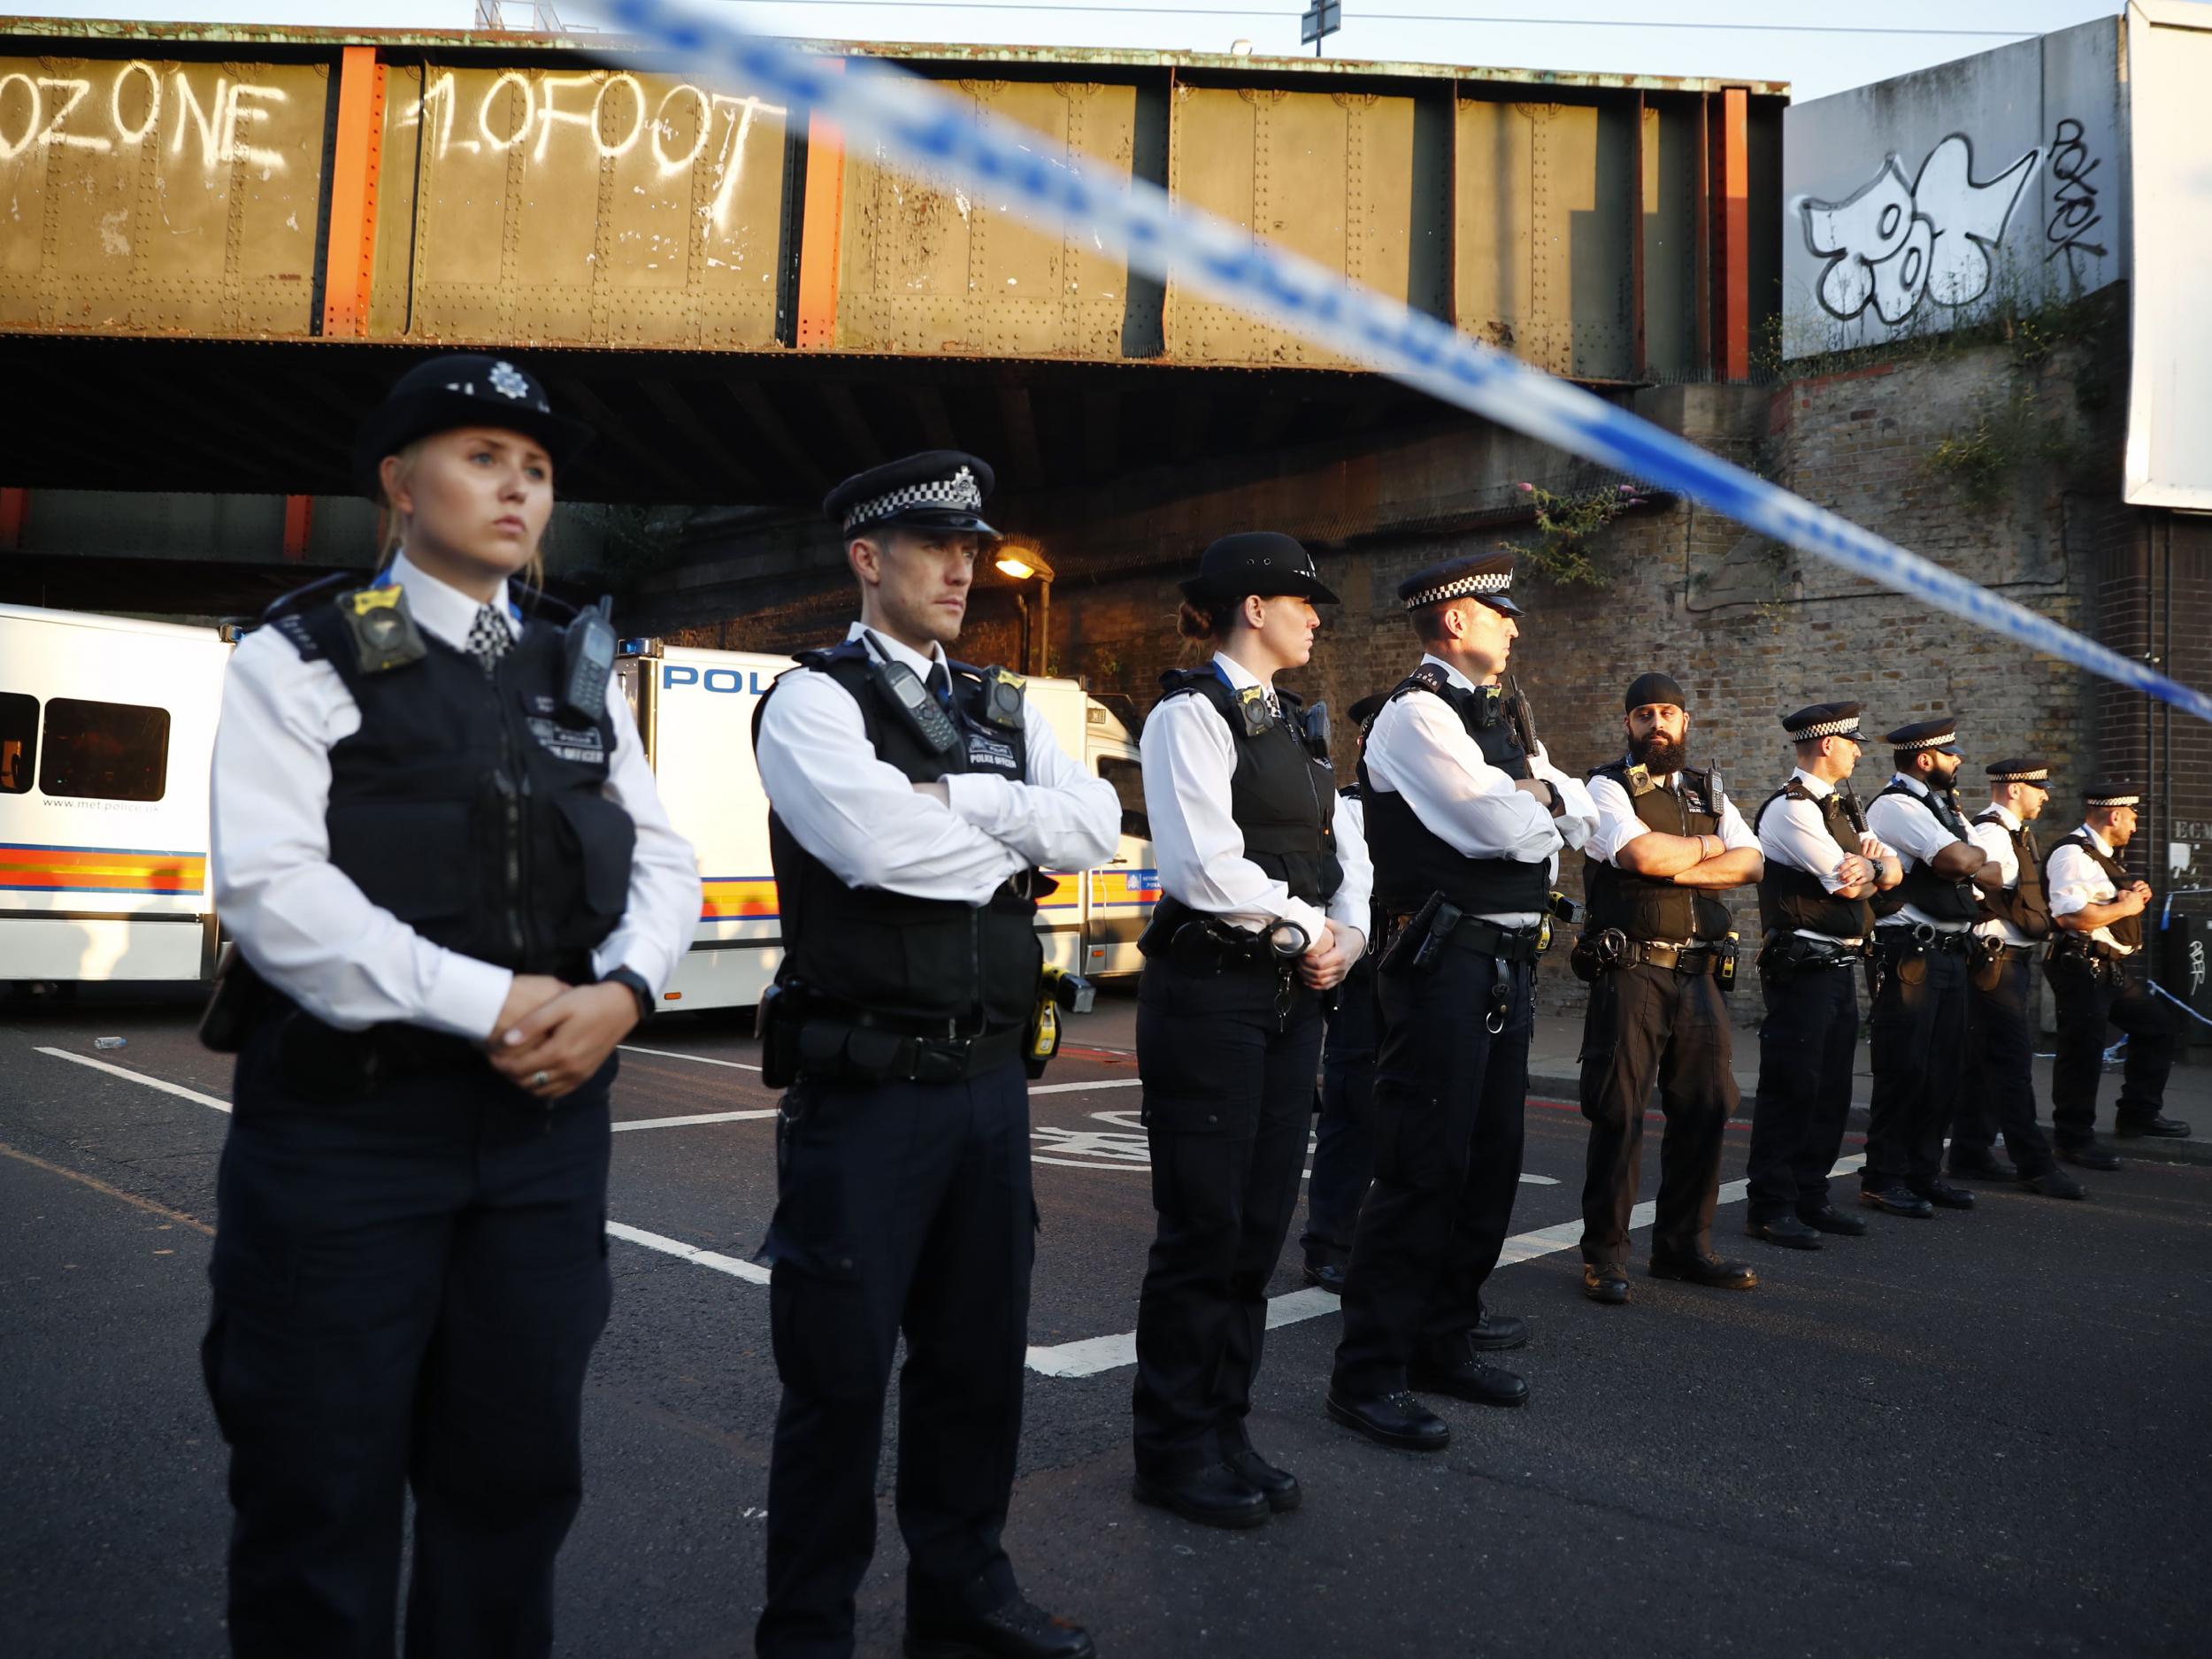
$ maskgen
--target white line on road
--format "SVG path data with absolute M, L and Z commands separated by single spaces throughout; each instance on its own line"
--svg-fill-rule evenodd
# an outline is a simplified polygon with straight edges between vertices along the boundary
M 769 1118 L 778 1116 L 780 1108 L 766 1108 L 734 1111 L 614 1122 L 611 1126 L 614 1132 L 622 1132 Z
M 770 1270 L 751 1262 L 691 1246 L 676 1240 L 610 1220 L 604 1225 L 609 1235 L 755 1283 L 768 1284 L 772 1279 Z
M 228 1102 L 145 1074 L 58 1048 L 35 1046 L 35 1051 L 113 1075 L 174 1095 L 189 1100 L 227 1114 L 234 1110 Z
M 662 1050 L 620 1043 L 618 1047 L 620 1051 L 682 1060 L 704 1064 L 757 1072 L 762 1069 L 759 1065 L 672 1051 Z
M 1064 1378 L 1085 1378 L 1135 1363 L 1135 1337 L 1133 1332 L 1046 1347 L 1029 1347 L 1026 1365 L 1042 1375 Z M 1498 1259 L 1501 1268 L 1578 1247 L 1583 1224 L 1578 1220 L 1509 1237 Z M 1314 1318 L 1339 1310 L 1339 1298 L 1317 1288 L 1309 1288 L 1269 1299 L 1266 1325 L 1271 1329 Z M 1632 1229 L 1649 1226 L 1655 1218 L 1656 1203 L 1648 1201 L 1636 1205 L 1631 1217 Z M 1724 1204 L 1742 1201 L 1748 1183 L 1739 1179 L 1721 1187 L 1717 1202 Z M 1835 1177 L 1861 1168 L 1866 1161 L 1862 1154 L 1839 1159 L 1830 1174 Z
M 1028 1093 L 1032 1097 L 1042 1095 L 1086 1092 L 1101 1089 L 1120 1089 L 1141 1087 L 1141 1079 L 1134 1078 L 1115 1078 L 1102 1079 L 1030 1087 Z

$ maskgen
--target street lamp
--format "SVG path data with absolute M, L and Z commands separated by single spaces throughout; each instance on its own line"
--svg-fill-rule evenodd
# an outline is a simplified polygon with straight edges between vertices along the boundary
M 1015 603 L 1022 617 L 1022 672 L 1026 675 L 1042 673 L 1048 662 L 1048 631 L 1050 592 L 1055 572 L 1038 548 L 1010 542 L 1002 545 L 995 560 L 996 569 L 1016 582 L 1038 581 L 1033 634 L 1030 608 L 1024 595 L 1017 591 Z

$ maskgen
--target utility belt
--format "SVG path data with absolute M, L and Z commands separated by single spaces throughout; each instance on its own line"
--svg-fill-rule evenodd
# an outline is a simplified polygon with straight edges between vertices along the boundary
M 1801 974 L 1854 965 L 1868 956 L 1867 945 L 1849 945 L 1839 941 L 1808 938 L 1793 931 L 1770 930 L 1763 937 L 1756 964 L 1763 979 L 1782 985 Z
M 1603 972 L 1648 964 L 1691 976 L 1711 974 L 1718 978 L 1723 992 L 1732 991 L 1736 981 L 1739 950 L 1738 936 L 1732 931 L 1724 940 L 1683 944 L 1632 940 L 1621 929 L 1608 929 L 1584 932 L 1570 954 L 1570 969 L 1585 983 L 1594 983 Z
M 1160 900 L 1138 941 L 1141 953 L 1148 959 L 1164 959 L 1183 972 L 1196 976 L 1211 976 L 1235 970 L 1262 969 L 1287 975 L 1312 942 L 1299 925 L 1286 921 L 1262 933 L 1238 927 L 1212 914 L 1199 911 L 1170 897 Z
M 1433 972 L 1447 949 L 1460 949 L 1488 960 L 1491 971 L 1486 993 L 1485 1027 L 1492 1036 L 1501 1033 L 1512 1010 L 1516 986 L 1515 964 L 1533 964 L 1550 942 L 1552 917 L 1547 914 L 1532 926 L 1509 928 L 1463 912 L 1440 891 L 1432 893 L 1417 910 L 1384 913 L 1384 941 L 1377 962 L 1379 974 L 1396 975 Z M 1555 904 L 1579 913 L 1571 902 L 1554 895 Z
M 2024 958 L 2037 951 L 2038 946 L 2031 944 L 2015 945 L 2000 938 L 1975 933 L 1970 949 L 1970 981 L 1976 989 L 1985 992 L 1994 990 L 2001 982 L 2008 964 L 2015 958 Z
M 2121 983 L 2130 955 L 2080 933 L 2062 932 L 2053 936 L 2047 958 L 2047 970 L 2055 974 L 2070 974 L 2114 985 Z
M 472 1074 L 489 1070 L 488 1057 L 479 1042 L 406 1023 L 388 1022 L 360 1030 L 341 1029 L 314 1016 L 265 981 L 233 943 L 218 969 L 216 989 L 198 1030 L 203 1045 L 217 1053 L 239 1054 L 260 1025 L 274 1024 L 277 1071 L 288 1093 L 325 1105 L 357 1102 L 402 1080 L 428 1076 Z M 593 982 L 588 957 L 549 971 L 572 985 Z M 538 1103 L 518 1090 L 516 1099 Z
M 818 1082 L 875 1083 L 894 1081 L 946 1084 L 969 1080 L 1025 1056 L 1034 1027 L 1012 1026 L 962 1034 L 953 1021 L 900 1019 L 824 996 L 794 980 L 771 985 L 762 996 L 756 1025 L 763 1044 L 762 1081 L 772 1088 L 787 1088 L 802 1077 Z
M 1926 979 L 1929 957 L 1939 955 L 1970 957 L 1975 950 L 1975 937 L 1970 929 L 1947 931 L 1923 923 L 1877 927 L 1869 956 L 1870 993 L 1878 997 L 1886 979 L 1893 975 L 1900 984 L 1909 987 L 1919 985 Z

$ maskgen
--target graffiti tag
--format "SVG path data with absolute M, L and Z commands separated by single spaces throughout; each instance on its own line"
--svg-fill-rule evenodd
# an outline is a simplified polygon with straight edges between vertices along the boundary
M 2099 191 L 2088 180 L 2101 164 L 2101 159 L 2090 158 L 2081 122 L 2067 117 L 2057 124 L 2048 154 L 2048 169 L 2060 186 L 2052 196 L 2053 209 L 2046 228 L 2047 239 L 2054 244 L 2046 261 L 2078 250 L 2102 257 L 2108 253 L 2105 246 L 2085 240 L 2103 220 L 2097 201 Z
M 173 70 L 166 83 L 152 65 L 134 59 L 118 71 L 106 100 L 80 112 L 94 88 L 90 80 L 11 73 L 0 76 L 0 162 L 12 161 L 30 150 L 70 149 L 104 155 L 158 139 L 165 108 L 169 115 L 169 154 L 180 158 L 196 134 L 200 163 L 209 170 L 242 162 L 273 174 L 286 171 L 287 158 L 279 151 L 249 142 L 256 128 L 270 119 L 273 107 L 288 104 L 289 95 L 280 88 L 235 81 L 218 73 L 205 98 L 182 68 Z
M 1953 308 L 1970 303 L 1987 290 L 1994 271 L 1991 257 L 2034 170 L 2039 152 L 2032 149 L 1993 180 L 1975 180 L 1971 143 L 1964 134 L 1953 134 L 1932 149 L 1909 184 L 1894 152 L 1869 182 L 1839 203 L 1805 198 L 1801 210 L 1807 246 L 1828 262 L 1816 290 L 1822 307 L 1841 320 L 1856 317 L 1870 304 L 1885 324 L 1902 323 L 1927 296 Z

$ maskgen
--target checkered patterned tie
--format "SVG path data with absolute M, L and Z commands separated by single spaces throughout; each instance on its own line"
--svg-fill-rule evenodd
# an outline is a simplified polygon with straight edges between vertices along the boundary
M 506 620 L 494 605 L 481 605 L 472 624 L 466 641 L 466 649 L 477 658 L 488 675 L 494 672 L 498 663 L 514 642 Z

